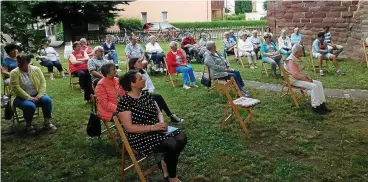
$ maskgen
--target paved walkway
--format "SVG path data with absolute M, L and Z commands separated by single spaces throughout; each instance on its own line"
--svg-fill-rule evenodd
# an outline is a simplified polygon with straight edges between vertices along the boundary
M 325 88 L 324 91 L 325 91 L 325 95 L 329 97 L 343 98 L 350 99 L 368 99 L 368 90 L 350 89 L 329 89 Z M 246 89 L 247 88 L 261 89 L 263 90 L 279 92 L 281 91 L 282 85 L 278 84 L 266 83 L 254 81 L 244 81 Z M 197 72 L 196 71 L 195 75 L 200 81 L 202 74 L 201 72 Z

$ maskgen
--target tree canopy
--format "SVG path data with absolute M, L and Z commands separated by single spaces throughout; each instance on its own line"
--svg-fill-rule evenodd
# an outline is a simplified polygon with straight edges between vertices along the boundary
M 237 14 L 241 13 L 245 13 L 252 12 L 252 1 L 250 0 L 243 0 L 241 1 L 235 1 L 235 13 Z
M 266 0 L 263 2 L 263 6 L 264 10 L 266 10 L 267 12 L 268 4 L 268 0 Z

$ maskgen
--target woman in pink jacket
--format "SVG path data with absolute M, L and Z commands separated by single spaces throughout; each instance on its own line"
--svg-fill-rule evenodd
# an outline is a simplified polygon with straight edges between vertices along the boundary
M 98 114 L 101 119 L 106 122 L 111 121 L 112 115 L 116 112 L 117 108 L 117 103 L 118 97 L 123 95 L 126 93 L 125 92 L 121 87 L 119 83 L 119 79 L 115 76 L 117 72 L 115 65 L 112 63 L 106 63 L 101 66 L 101 72 L 104 77 L 98 83 L 95 90 L 95 94 L 97 99 L 97 108 Z

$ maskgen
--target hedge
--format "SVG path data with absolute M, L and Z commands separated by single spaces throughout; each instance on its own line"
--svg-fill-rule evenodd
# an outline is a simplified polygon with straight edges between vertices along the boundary
M 220 21 L 200 22 L 171 22 L 169 23 L 176 27 L 181 29 L 190 28 L 206 28 L 223 27 L 242 26 L 265 26 L 267 25 L 267 21 L 265 20 L 236 20 L 232 21 Z
M 124 31 L 122 30 L 125 28 L 129 32 L 137 30 L 142 30 L 143 26 L 143 23 L 138 19 L 124 19 L 120 18 L 120 20 L 119 18 L 116 24 L 119 26 L 120 30 Z

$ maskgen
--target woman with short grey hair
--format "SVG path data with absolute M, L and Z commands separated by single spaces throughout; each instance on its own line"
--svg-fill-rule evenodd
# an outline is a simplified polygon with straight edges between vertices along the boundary
M 150 61 L 152 65 L 152 69 L 155 71 L 159 71 L 163 72 L 164 63 L 164 59 L 165 55 L 162 48 L 161 47 L 157 41 L 156 43 L 156 37 L 153 35 L 149 37 L 150 42 L 146 44 L 146 53 L 147 53 L 149 57 L 149 61 Z
M 235 70 L 230 67 L 230 63 L 216 50 L 216 45 L 214 41 L 211 41 L 207 42 L 206 47 L 208 51 L 205 56 L 204 62 L 208 67 L 214 79 L 229 79 L 232 77 L 234 78 L 238 86 L 242 93 L 245 97 L 250 97 L 249 93 L 245 90 L 244 83 L 239 71 Z
M 88 47 L 87 40 L 85 38 L 81 38 L 80 40 L 81 48 L 80 48 L 82 52 L 86 51 L 87 55 L 88 53 L 89 58 L 92 58 L 94 54 L 94 52 L 93 52 L 91 47 L 89 45 Z
M 300 67 L 301 62 L 300 58 L 304 55 L 303 50 L 303 46 L 299 44 L 295 44 L 292 48 L 292 52 L 290 56 L 286 59 L 284 67 L 285 69 L 289 74 L 289 79 L 292 85 L 299 87 L 304 88 L 311 91 L 311 100 L 312 110 L 317 113 L 322 114 L 326 114 L 326 112 L 331 112 L 331 110 L 327 109 L 326 104 L 326 98 L 325 98 L 323 86 L 321 82 L 316 80 L 313 80 L 306 75 L 302 73 L 301 72 L 301 65 Z

